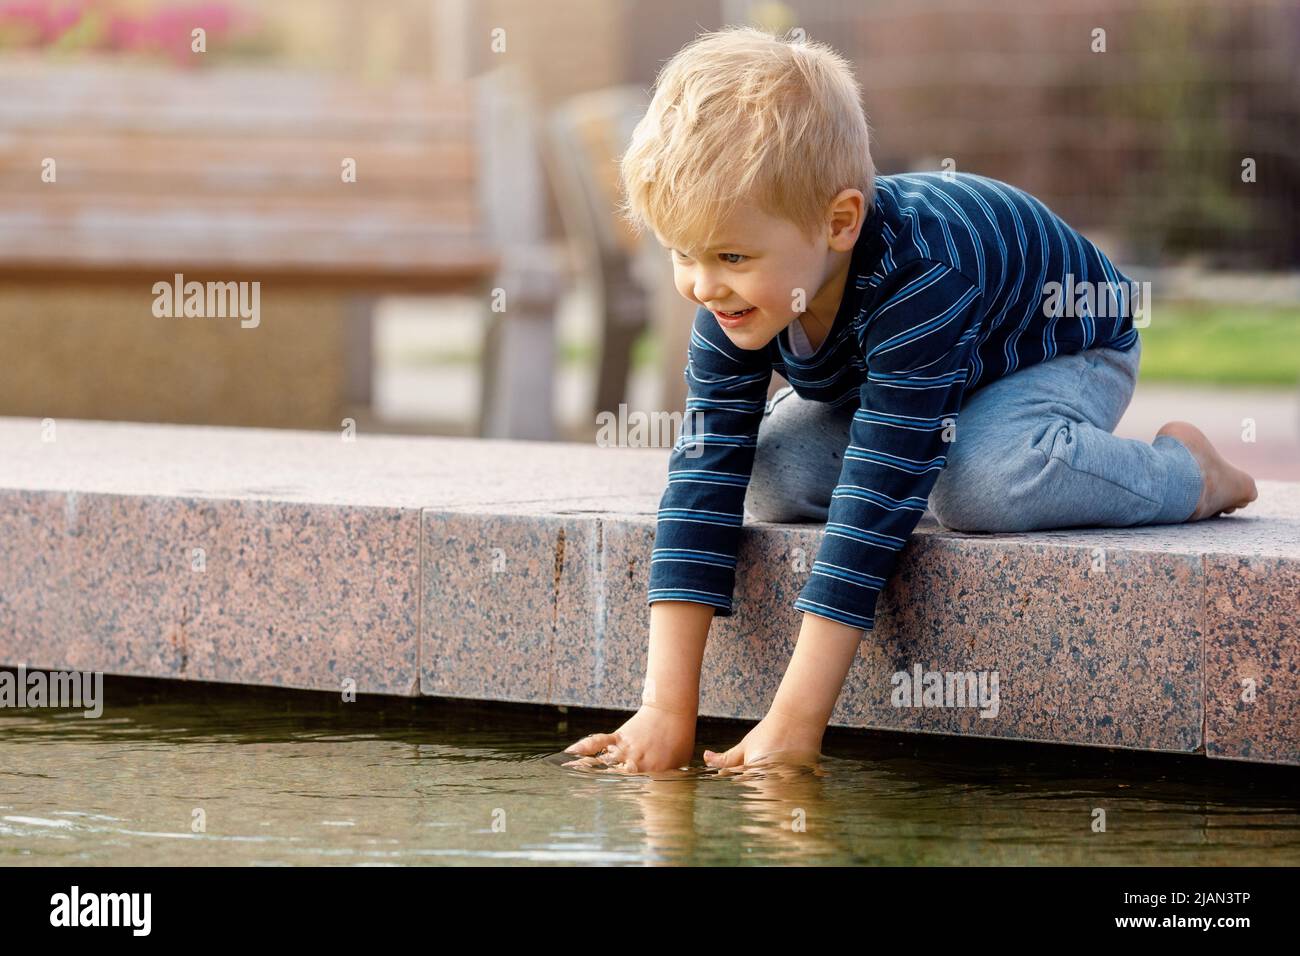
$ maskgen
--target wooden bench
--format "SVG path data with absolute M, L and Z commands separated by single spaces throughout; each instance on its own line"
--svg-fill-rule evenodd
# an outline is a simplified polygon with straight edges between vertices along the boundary
M 0 385 L 0 414 L 335 428 L 348 411 L 369 406 L 371 384 L 370 303 L 381 292 L 456 293 L 479 297 L 491 322 L 480 433 L 507 437 L 549 437 L 550 366 L 545 351 L 520 356 L 511 323 L 541 328 L 523 335 L 531 341 L 549 334 L 563 271 L 563 259 L 543 243 L 540 227 L 511 223 L 502 210 L 541 205 L 541 195 L 522 195 L 529 161 L 511 104 L 517 77 L 496 73 L 453 87 L 406 79 L 374 89 L 345 77 L 248 68 L 184 72 L 106 62 L 55 63 L 21 57 L 0 59 L 0 297 L 0 357 L 9 339 L 38 347 L 22 356 L 21 392 Z M 259 281 L 263 335 L 194 319 L 164 327 L 170 346 L 161 358 L 138 340 L 160 337 L 150 289 L 180 272 L 187 281 Z M 131 390 L 132 356 L 149 352 L 152 372 L 180 386 L 190 380 L 221 381 L 224 388 L 187 396 L 184 387 L 153 392 L 155 409 Z M 59 319 L 77 313 L 76 335 L 85 365 L 67 368 L 66 348 L 43 354 L 39 342 L 57 340 Z M 283 414 L 286 393 L 315 387 L 326 390 L 304 420 Z M 314 350 L 312 367 L 296 375 L 292 353 L 318 339 L 329 340 L 328 357 Z M 493 289 L 506 291 L 507 312 L 490 314 Z M 49 293 L 87 297 L 69 306 Z M 353 161 L 356 181 L 344 181 Z

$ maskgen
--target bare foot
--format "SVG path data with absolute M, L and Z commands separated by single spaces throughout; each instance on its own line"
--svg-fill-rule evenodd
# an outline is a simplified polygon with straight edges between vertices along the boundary
M 1183 443 L 1189 450 L 1198 464 L 1204 480 L 1201 495 L 1194 511 L 1187 521 L 1195 521 L 1214 516 L 1220 513 L 1229 514 L 1257 499 L 1257 489 L 1253 478 L 1245 472 L 1233 466 L 1223 458 L 1200 429 L 1190 423 L 1182 421 L 1171 421 L 1162 426 L 1155 436 L 1168 435 Z

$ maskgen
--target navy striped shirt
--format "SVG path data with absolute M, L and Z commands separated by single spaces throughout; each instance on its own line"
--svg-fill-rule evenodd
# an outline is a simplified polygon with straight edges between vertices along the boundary
M 670 455 L 667 486 L 660 502 L 647 601 L 678 600 L 713 605 L 716 617 L 731 615 L 743 507 L 771 377 L 775 369 L 802 398 L 856 408 L 816 559 L 794 608 L 867 630 L 873 629 L 876 602 L 927 505 L 965 398 L 997 378 L 1048 359 L 1103 345 L 1127 351 L 1138 339 L 1132 320 L 1131 282 L 1094 245 L 1028 193 L 997 180 L 966 173 L 915 173 L 876 177 L 877 197 L 854 247 L 844 294 L 829 334 L 812 355 L 797 356 L 784 329 L 764 349 L 744 350 L 730 342 L 707 308 L 697 310 L 684 373 L 689 388 L 684 428 Z M 1094 295 L 1080 294 L 1092 282 Z

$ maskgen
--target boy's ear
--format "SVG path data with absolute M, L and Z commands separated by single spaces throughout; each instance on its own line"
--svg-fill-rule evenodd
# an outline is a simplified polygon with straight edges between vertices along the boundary
M 846 188 L 836 195 L 831 205 L 830 236 L 832 247 L 839 251 L 846 251 L 854 245 L 862 227 L 865 222 L 865 198 L 860 190 L 853 188 Z

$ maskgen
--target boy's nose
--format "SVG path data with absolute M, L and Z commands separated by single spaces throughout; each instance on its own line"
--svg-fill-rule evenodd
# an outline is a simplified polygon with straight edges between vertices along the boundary
M 697 302 L 707 308 L 709 302 L 728 302 L 730 297 L 727 289 L 717 284 L 706 281 L 697 281 L 694 287 L 695 294 Z

